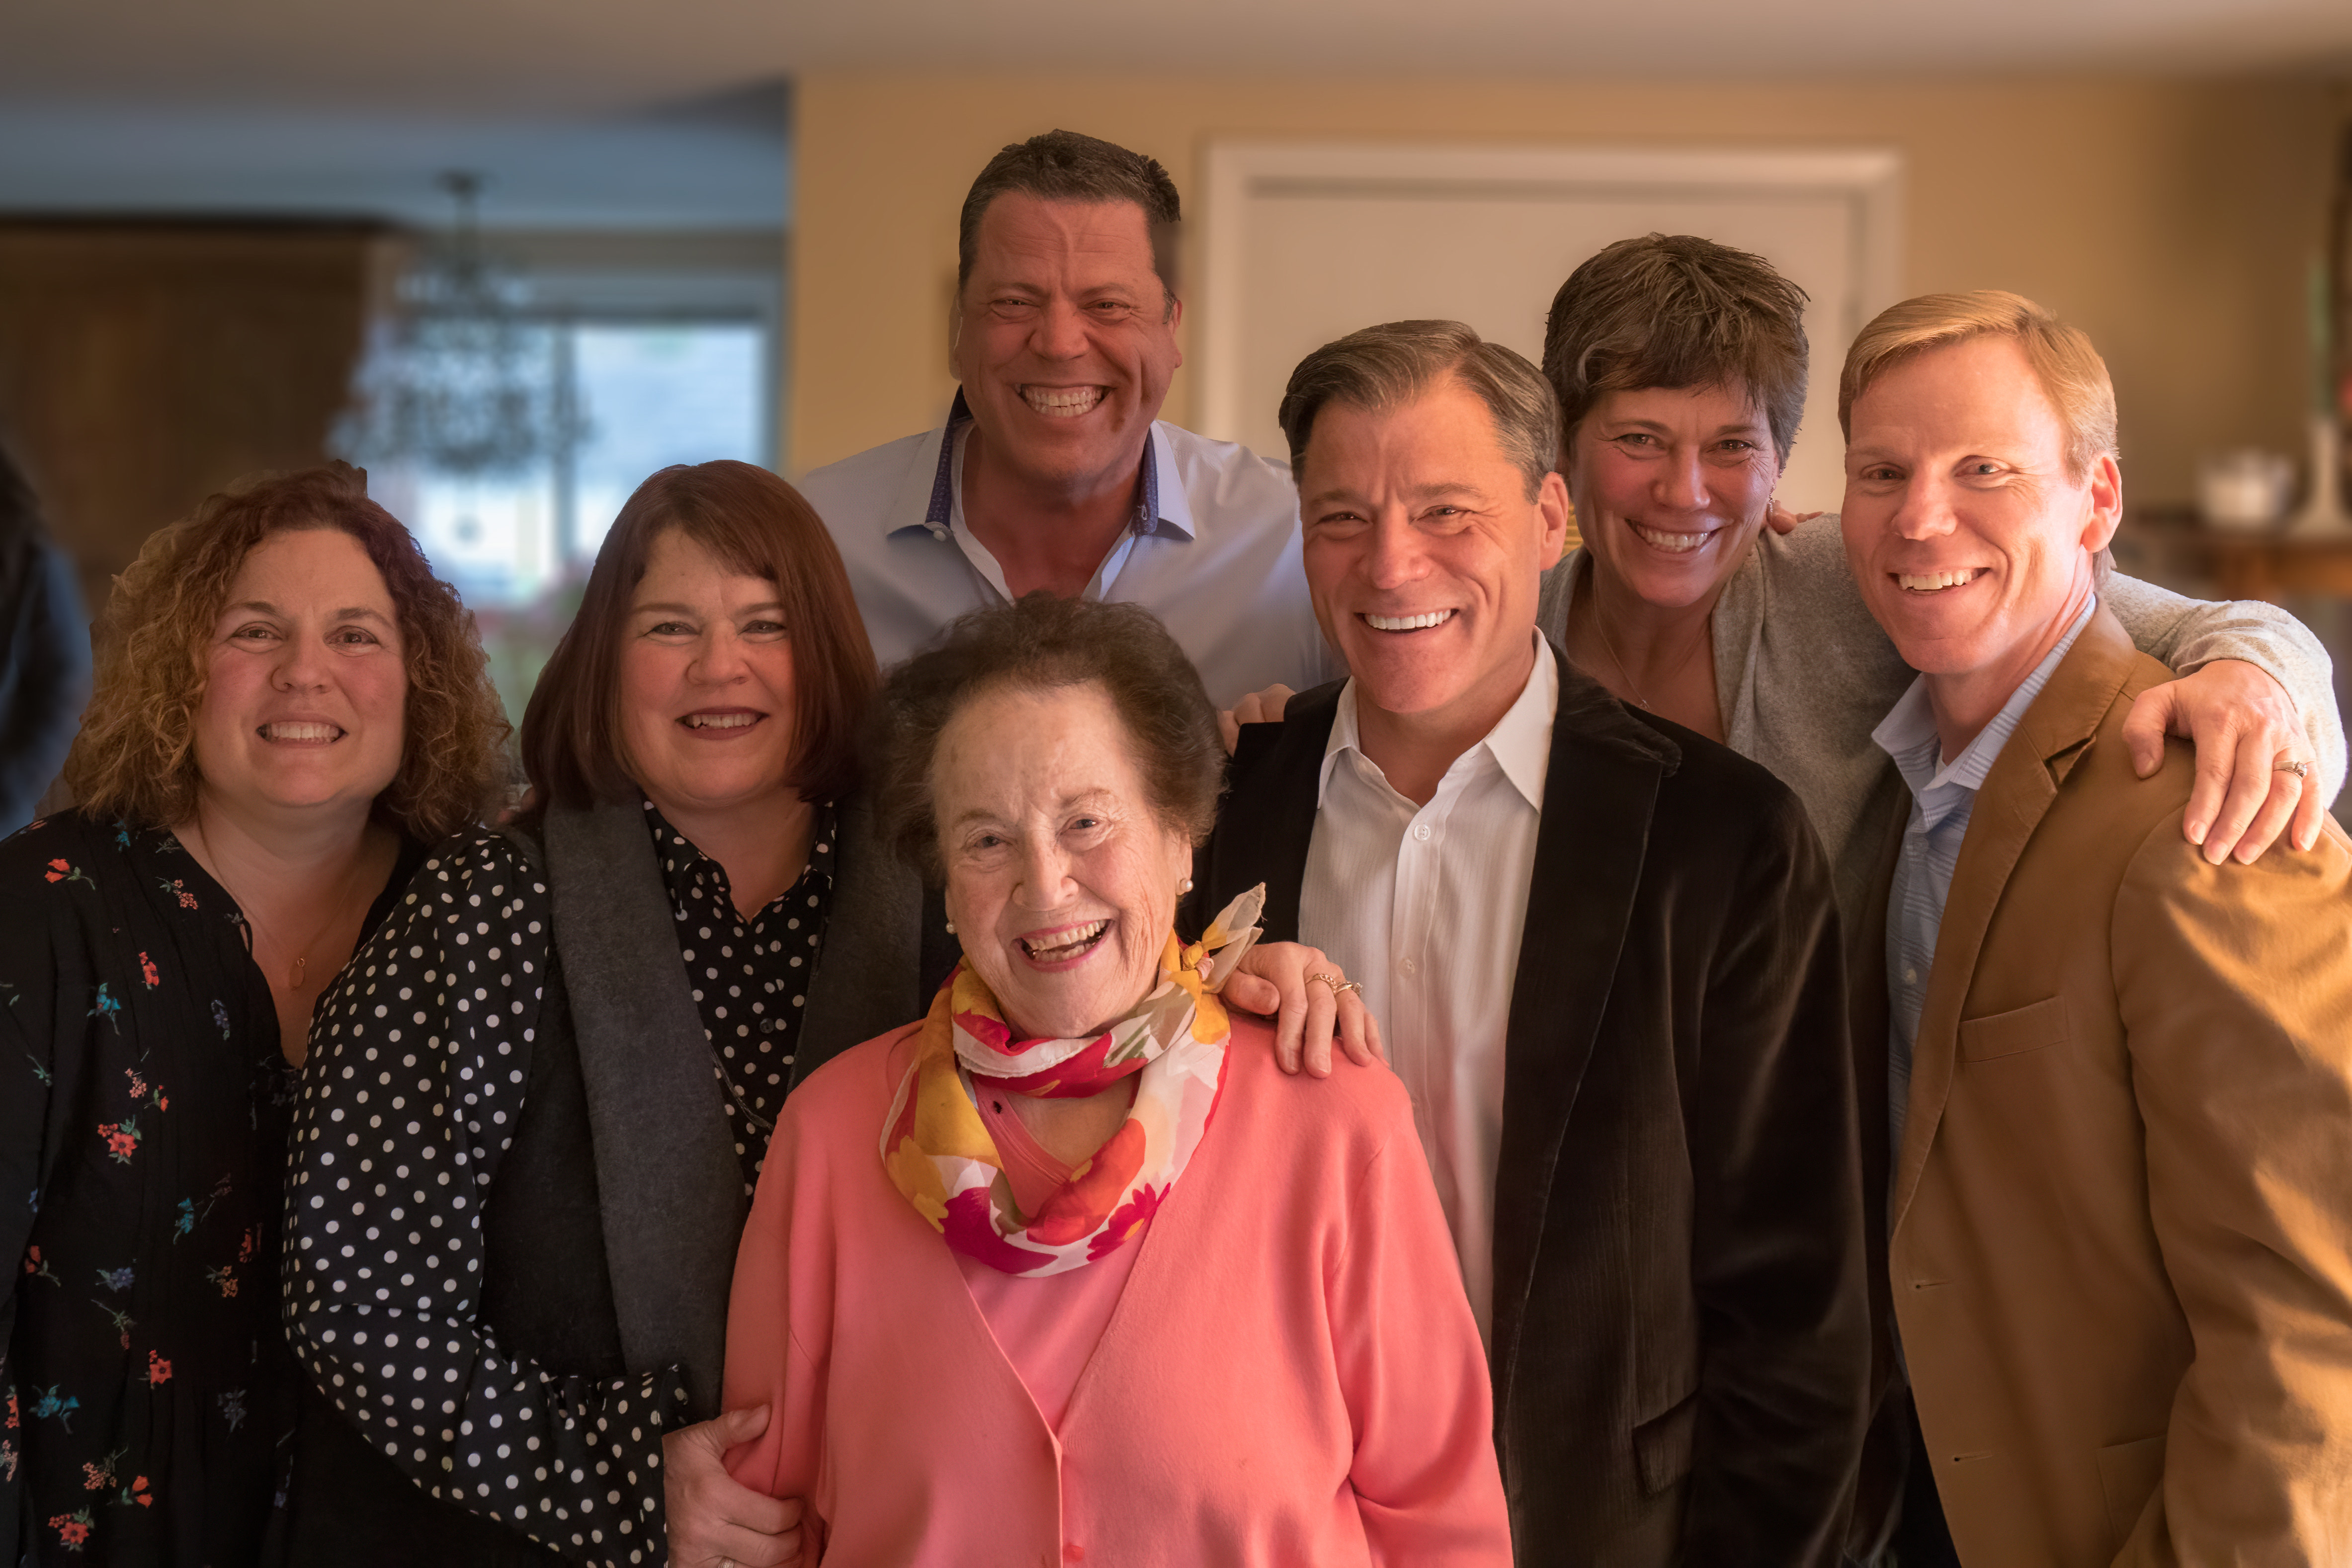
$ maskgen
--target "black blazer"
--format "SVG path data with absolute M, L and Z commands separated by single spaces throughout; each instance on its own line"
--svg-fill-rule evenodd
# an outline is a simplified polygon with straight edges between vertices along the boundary
M 1762 768 L 1681 727 L 1627 708 L 1554 650 L 1560 684 L 1532 883 L 1509 1010 L 1494 1245 L 1493 1371 L 1497 1442 L 1520 1565 L 1795 1565 L 1837 1562 L 1863 1434 L 1871 1357 L 1855 1098 L 1837 925 L 1826 859 L 1794 795 Z M 1266 937 L 1294 940 L 1324 757 L 1340 688 L 1334 684 L 1292 700 L 1283 724 L 1244 727 L 1222 819 L 1196 869 L 1196 910 L 1212 911 L 1256 881 L 1267 883 Z

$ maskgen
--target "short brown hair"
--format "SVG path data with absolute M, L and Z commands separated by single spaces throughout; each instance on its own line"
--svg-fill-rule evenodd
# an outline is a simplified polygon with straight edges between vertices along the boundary
M 2065 462 L 2070 481 L 2080 485 L 2100 457 L 2119 457 L 2117 413 L 2112 382 L 2105 362 L 2085 333 L 2060 320 L 2031 299 L 2004 290 L 1922 295 L 1888 308 L 1867 324 L 1850 348 L 1841 374 L 1838 412 L 1842 432 L 1850 438 L 1852 404 L 1881 374 L 1931 350 L 1985 336 L 2005 336 L 2016 340 L 2066 433 Z
M 1780 463 L 1785 465 L 1803 414 L 1810 349 L 1802 319 L 1809 296 L 1761 257 L 1704 238 L 1654 234 L 1613 243 L 1580 264 L 1555 294 L 1546 327 L 1543 369 L 1559 401 L 1568 438 L 1607 392 L 1719 387 L 1746 393 L 1765 414 Z
M 1151 239 L 1154 270 L 1171 308 L 1176 295 L 1174 238 L 1181 217 L 1181 201 L 1173 182 L 1159 161 L 1097 138 L 1056 129 L 1006 146 L 990 160 L 970 188 L 960 214 L 958 291 L 959 300 L 975 264 L 978 229 L 987 209 L 998 196 L 1018 192 L 1045 200 L 1089 204 L 1132 203 L 1142 210 Z
M 539 677 L 524 713 L 520 750 L 537 808 L 635 802 L 638 793 L 620 758 L 618 715 L 620 654 L 635 586 L 644 579 L 655 538 L 675 528 L 738 571 L 774 583 L 793 652 L 795 708 L 790 786 L 809 801 L 839 799 L 856 783 L 856 732 L 877 683 L 875 662 L 840 557 L 816 512 L 794 488 L 768 470 L 737 460 L 665 467 L 644 481 L 625 504 L 598 550 L 578 612 Z
M 1200 844 L 1213 827 L 1225 765 L 1215 712 L 1190 660 L 1155 616 L 1134 603 L 1062 598 L 1039 590 L 1016 601 L 966 614 L 950 625 L 940 641 L 893 668 L 884 684 L 868 740 L 879 821 L 901 856 L 935 884 L 943 880 L 930 774 L 940 737 L 959 711 L 979 695 L 1000 689 L 1043 691 L 1096 684 L 1106 689 L 1123 722 L 1152 804 L 1161 821 Z
M 1315 422 L 1322 408 L 1334 402 L 1369 410 L 1385 410 L 1420 396 L 1449 375 L 1481 400 L 1493 420 L 1498 443 L 1525 475 L 1528 497 L 1533 498 L 1558 460 L 1561 427 L 1557 401 L 1544 379 L 1526 359 L 1506 347 L 1486 341 L 1465 323 L 1446 320 L 1410 320 L 1366 328 L 1317 349 L 1301 361 L 1291 375 L 1276 416 L 1287 441 L 1294 474 L 1300 472 Z
M 510 733 L 471 616 L 450 586 L 436 579 L 408 530 L 366 494 L 365 473 L 337 461 L 319 467 L 247 478 L 207 498 L 191 516 L 155 533 L 115 585 L 98 631 L 95 691 L 66 766 L 66 781 L 83 809 L 147 827 L 168 827 L 194 812 L 200 781 L 194 749 L 195 720 L 205 694 L 209 639 L 246 559 L 263 541 L 278 533 L 332 528 L 356 538 L 378 570 L 396 610 L 407 683 L 401 769 L 375 803 L 378 814 L 416 839 L 434 841 L 496 812 L 511 774 L 504 748 Z

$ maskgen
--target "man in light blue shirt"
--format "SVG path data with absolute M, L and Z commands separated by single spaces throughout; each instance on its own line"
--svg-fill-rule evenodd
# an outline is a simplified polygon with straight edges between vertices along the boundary
M 1914 798 L 1888 901 L 1886 965 L 1890 1018 L 1888 1079 L 1891 1146 L 1900 1148 L 1910 1085 L 1913 1046 L 1955 869 L 1979 790 L 2007 740 L 2081 633 L 2098 601 L 2086 599 L 2061 638 L 1989 721 L 1948 763 L 1942 760 L 1942 743 L 1926 675 L 1918 678 L 1872 735 L 1893 759 Z
M 1286 472 L 1243 447 L 1201 437 L 1156 418 L 1181 356 L 1175 336 L 1182 313 L 1163 261 L 1180 211 L 1177 191 L 1158 162 L 1090 137 L 1057 131 L 1004 149 L 982 171 L 963 204 L 951 360 L 961 387 L 944 427 L 884 444 L 809 474 L 801 485 L 839 548 L 877 658 L 887 666 L 918 649 L 956 616 L 1038 591 L 1139 603 L 1160 618 L 1200 670 L 1212 700 L 1228 708 L 1245 694 L 1276 684 L 1305 689 L 1343 672 L 1315 622 L 1302 568 L 1295 490 Z

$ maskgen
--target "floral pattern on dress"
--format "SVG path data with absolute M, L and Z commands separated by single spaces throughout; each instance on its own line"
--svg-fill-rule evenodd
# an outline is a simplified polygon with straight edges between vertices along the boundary
M 8 1416 L 0 1432 L 0 1561 L 166 1567 L 257 1563 L 291 1437 L 299 1372 L 284 1345 L 272 1293 L 249 1282 L 276 1271 L 289 1080 L 268 984 L 251 963 L 236 906 L 171 834 L 68 812 L 31 825 L 0 845 L 0 1254 L 17 1262 L 0 1275 L 0 1381 Z

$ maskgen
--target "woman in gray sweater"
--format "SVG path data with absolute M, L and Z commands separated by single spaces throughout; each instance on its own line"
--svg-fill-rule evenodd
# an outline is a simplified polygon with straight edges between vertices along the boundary
M 1619 697 L 1719 739 L 1769 768 L 1799 793 L 1829 852 L 1848 923 L 1865 904 L 1885 839 L 1909 800 L 1871 734 L 1916 677 L 1867 612 L 1847 568 L 1836 517 L 1766 526 L 1805 398 L 1804 294 L 1759 258 L 1703 239 L 1653 235 L 1612 245 L 1580 266 L 1554 298 L 1543 367 L 1561 399 L 1566 426 L 1563 465 L 1584 541 L 1544 578 L 1541 627 Z M 2294 842 L 2306 843 L 2345 778 L 2345 744 L 2325 647 L 2293 616 L 2263 602 L 2208 603 L 2110 572 L 2099 591 L 2140 648 L 2185 675 L 2141 699 L 2152 739 L 2166 727 L 2191 735 L 2232 789 L 2225 804 L 2216 783 L 2191 803 L 2190 823 L 2209 822 L 2208 858 L 2259 853 L 2299 810 Z M 2271 768 L 2284 747 L 2315 761 L 2308 780 Z

